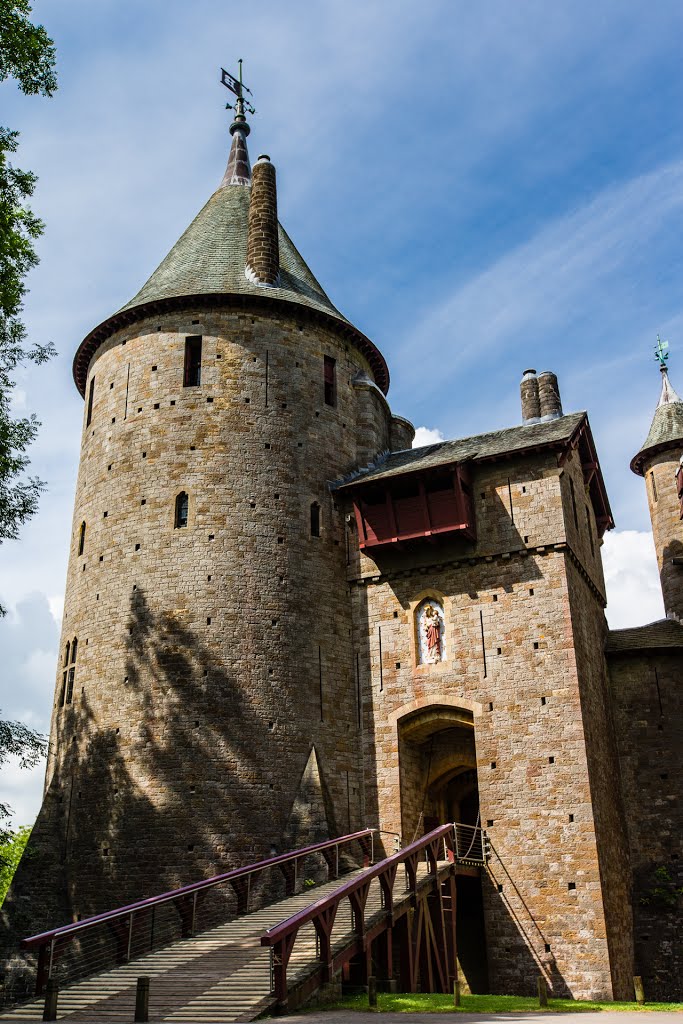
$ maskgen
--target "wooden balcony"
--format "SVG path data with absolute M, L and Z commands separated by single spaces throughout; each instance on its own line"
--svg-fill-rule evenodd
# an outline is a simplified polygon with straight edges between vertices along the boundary
M 383 547 L 420 539 L 459 534 L 471 542 L 476 539 L 472 494 L 468 469 L 463 466 L 453 466 L 444 471 L 434 472 L 426 471 L 392 477 L 385 481 L 359 485 L 352 497 L 361 550 Z

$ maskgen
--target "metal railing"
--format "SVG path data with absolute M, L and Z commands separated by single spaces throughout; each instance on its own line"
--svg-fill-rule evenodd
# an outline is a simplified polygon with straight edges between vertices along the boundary
M 43 992 L 48 979 L 56 976 L 62 985 L 143 956 L 154 950 L 210 929 L 284 896 L 292 895 L 324 873 L 331 880 L 356 866 L 345 851 L 340 859 L 340 849 L 348 844 L 359 843 L 364 866 L 373 862 L 375 829 L 366 829 L 273 857 L 79 921 L 26 938 L 20 943 L 23 950 L 38 952 L 37 994 Z

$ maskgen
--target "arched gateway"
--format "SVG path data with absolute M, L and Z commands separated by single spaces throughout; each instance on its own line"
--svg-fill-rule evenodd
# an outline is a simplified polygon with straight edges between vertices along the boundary
M 479 795 L 478 791 L 473 710 L 436 701 L 422 704 L 397 718 L 402 833 L 404 842 L 409 842 L 445 822 L 458 822 L 471 826 L 480 825 Z M 475 992 L 488 991 L 488 977 L 480 870 L 459 865 L 457 879 L 457 911 L 456 918 L 459 973 L 463 987 Z

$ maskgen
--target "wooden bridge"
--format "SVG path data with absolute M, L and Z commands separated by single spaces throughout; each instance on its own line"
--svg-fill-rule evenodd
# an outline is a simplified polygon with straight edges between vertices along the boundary
M 38 951 L 37 998 L 3 1014 L 1 1020 L 42 1021 L 47 981 L 59 980 L 57 1020 L 132 1021 L 138 977 L 149 978 L 149 1021 L 200 1022 L 249 1021 L 268 1010 L 294 1009 L 320 988 L 340 979 L 363 985 L 371 974 L 403 991 L 448 991 L 455 979 L 455 875 L 458 870 L 473 871 L 485 863 L 485 837 L 481 830 L 461 825 L 443 825 L 388 858 L 371 864 L 375 831 L 368 829 L 263 861 L 127 907 L 24 940 L 24 949 Z M 268 898 L 268 880 L 277 868 L 284 877 L 286 896 L 250 912 L 250 903 Z M 305 888 L 305 873 L 316 858 L 325 863 L 329 880 L 311 889 Z M 353 865 L 349 851 L 359 847 L 361 866 Z M 225 899 L 227 889 L 235 899 Z

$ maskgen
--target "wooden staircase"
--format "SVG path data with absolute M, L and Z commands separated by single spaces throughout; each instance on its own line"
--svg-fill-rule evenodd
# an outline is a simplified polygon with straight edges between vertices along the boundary
M 270 950 L 261 946 L 260 939 L 264 932 L 339 888 L 340 882 L 337 878 L 302 894 L 293 896 L 191 938 L 185 939 L 126 964 L 73 984 L 59 992 L 57 1020 L 112 1022 L 133 1020 L 137 977 L 150 977 L 150 1022 L 168 1021 L 177 1024 L 194 1024 L 251 1021 L 274 1003 L 271 993 Z M 300 938 L 292 965 L 292 974 L 304 973 L 316 954 L 315 931 L 312 924 Z M 3 1014 L 1 1021 L 42 1021 L 44 999 L 40 997 Z M 350 912 L 340 914 L 336 930 L 341 935 L 351 928 Z M 360 870 L 345 876 L 348 880 L 361 874 Z M 374 895 L 379 910 L 379 889 Z

